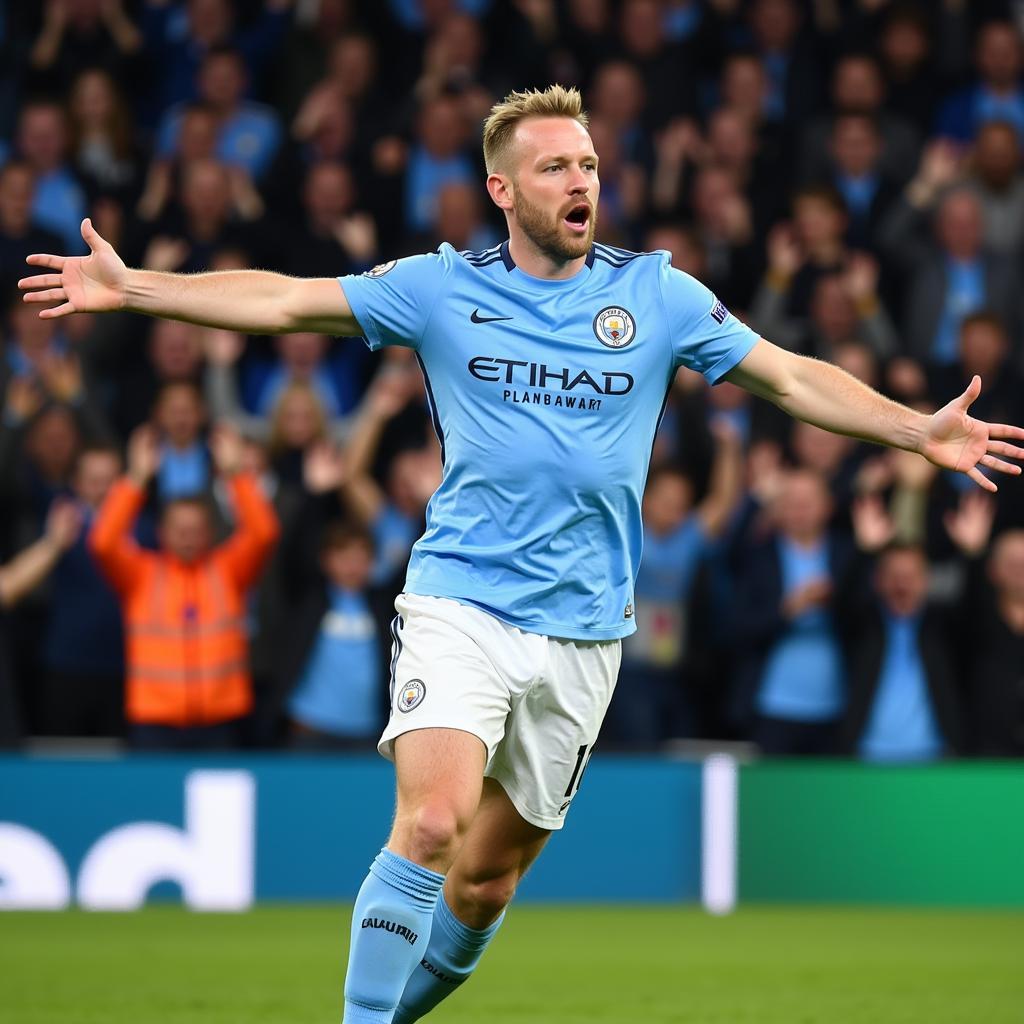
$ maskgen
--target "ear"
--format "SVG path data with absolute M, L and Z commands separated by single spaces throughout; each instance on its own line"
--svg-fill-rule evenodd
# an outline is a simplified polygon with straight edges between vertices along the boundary
M 500 209 L 508 211 L 512 209 L 513 205 L 514 187 L 510 178 L 502 173 L 494 172 L 489 175 L 486 182 L 487 189 L 492 200 Z

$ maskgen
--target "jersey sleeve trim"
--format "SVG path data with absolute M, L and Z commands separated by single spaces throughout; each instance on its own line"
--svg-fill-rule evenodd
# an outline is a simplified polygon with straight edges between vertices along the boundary
M 664 250 L 657 250 L 658 254 L 661 258 L 661 262 L 657 269 L 657 284 L 659 297 L 663 310 L 667 327 L 666 336 L 672 373 L 670 377 L 670 382 L 674 380 L 676 372 L 682 364 L 677 359 L 672 335 L 673 325 L 665 298 L 662 283 L 662 272 L 665 267 L 671 265 L 671 254 Z
M 372 351 L 376 351 L 383 346 L 383 342 L 373 318 L 367 315 L 365 305 L 356 291 L 346 292 L 343 282 L 343 277 L 338 276 L 337 280 L 343 296 L 354 316 L 361 331 L 361 335 L 368 348 Z
M 715 363 L 705 371 L 704 375 L 711 385 L 716 384 L 746 357 L 760 338 L 756 332 L 750 331 L 745 341 L 733 347 Z

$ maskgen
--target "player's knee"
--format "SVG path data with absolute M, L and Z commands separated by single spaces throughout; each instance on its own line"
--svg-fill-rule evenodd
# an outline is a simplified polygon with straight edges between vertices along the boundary
M 411 817 L 407 831 L 407 840 L 410 858 L 420 864 L 439 865 L 442 871 L 449 864 L 468 826 L 468 820 L 463 822 L 455 809 L 443 803 L 428 803 L 417 809 Z

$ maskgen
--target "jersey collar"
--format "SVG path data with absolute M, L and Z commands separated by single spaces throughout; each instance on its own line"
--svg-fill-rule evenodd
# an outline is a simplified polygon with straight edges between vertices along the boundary
M 507 239 L 500 245 L 500 252 L 501 258 L 507 272 L 512 272 L 518 270 L 517 266 L 510 252 L 509 240 Z M 595 245 L 592 243 L 585 260 L 585 268 L 589 270 L 593 268 L 595 257 Z M 532 281 L 540 281 L 543 279 L 538 279 L 519 271 L 517 275 Z M 576 279 L 575 277 L 564 281 L 559 281 L 558 284 L 566 284 Z

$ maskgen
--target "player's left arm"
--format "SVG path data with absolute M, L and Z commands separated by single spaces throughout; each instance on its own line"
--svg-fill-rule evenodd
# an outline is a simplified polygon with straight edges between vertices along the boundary
M 971 417 L 967 412 L 981 391 L 981 377 L 975 376 L 964 393 L 931 415 L 921 413 L 886 398 L 835 365 L 787 351 L 761 338 L 738 364 L 724 378 L 772 402 L 792 416 L 839 434 L 919 453 L 937 466 L 965 473 L 982 488 L 994 492 L 998 487 L 980 471 L 981 467 L 1012 475 L 1020 474 L 1021 467 L 999 456 L 1024 459 L 1024 448 L 1011 444 L 1008 439 L 1024 440 L 1024 428 L 1003 424 L 991 424 Z

